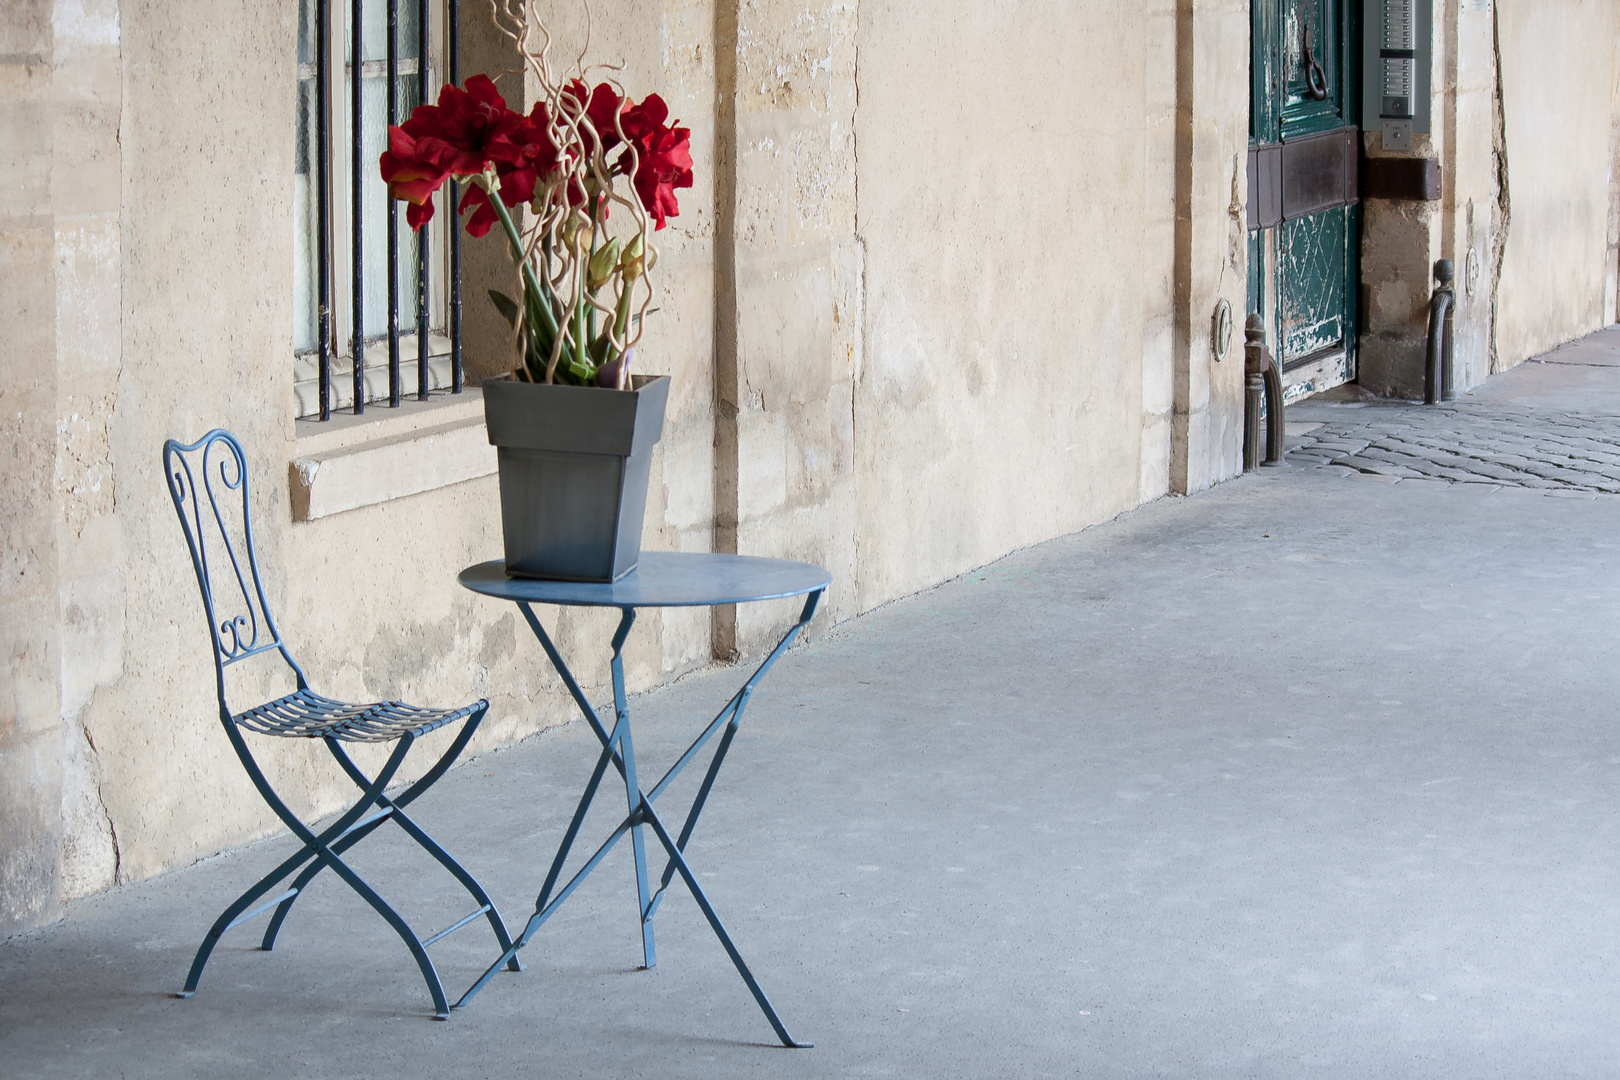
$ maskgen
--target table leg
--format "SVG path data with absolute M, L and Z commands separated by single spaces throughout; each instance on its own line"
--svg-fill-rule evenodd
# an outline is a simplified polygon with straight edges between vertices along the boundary
M 531 937 L 628 831 L 632 835 L 645 968 L 656 965 L 652 919 L 672 879 L 678 872 L 781 1042 L 787 1047 L 808 1047 L 814 1044 L 794 1040 L 741 955 L 683 855 L 755 687 L 812 619 L 822 591 L 808 594 L 799 619 L 739 691 L 648 793 L 642 791 L 638 781 L 623 670 L 622 649 L 635 620 L 634 609 L 625 608 L 613 640 L 611 667 L 616 722 L 608 732 L 527 602 L 518 604 L 546 654 L 604 747 L 538 896 L 534 914 L 512 947 L 455 1004 L 464 1006 Z M 627 816 L 567 884 L 553 897 L 552 892 L 609 763 L 618 770 L 626 785 Z M 726 728 L 676 840 L 651 805 L 722 726 Z M 650 827 L 669 858 L 657 891 L 650 890 L 642 825 Z
M 634 609 L 626 608 L 612 643 L 613 651 L 610 665 L 616 716 L 614 734 L 619 743 L 627 801 L 627 818 L 631 823 L 631 835 L 638 896 L 638 919 L 641 930 L 645 968 L 649 969 L 657 965 L 653 934 L 651 895 L 647 871 L 645 845 L 642 829 L 642 816 L 647 804 L 638 783 L 623 669 L 622 649 L 634 620 Z
M 783 1045 L 796 1048 L 809 1048 L 813 1043 L 796 1041 L 788 1032 L 772 1004 L 746 964 L 687 862 L 684 855 L 650 806 L 644 803 L 642 813 L 682 877 L 700 908 Z
M 784 635 L 780 641 L 700 738 L 706 740 L 723 716 L 730 715 L 723 735 L 683 824 L 677 846 L 684 852 L 707 800 L 720 767 L 736 734 L 743 714 L 757 685 L 813 618 L 822 592 L 816 591 L 807 596 L 799 619 Z M 671 858 L 662 875 L 659 887 L 653 898 L 651 913 L 655 912 L 676 871 L 675 863 Z M 699 744 L 695 742 L 693 748 L 677 762 L 654 789 L 649 798 L 654 800 L 684 765 Z

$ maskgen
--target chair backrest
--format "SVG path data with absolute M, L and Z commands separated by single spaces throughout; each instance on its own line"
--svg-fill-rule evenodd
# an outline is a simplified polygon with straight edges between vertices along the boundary
M 254 656 L 277 649 L 295 674 L 300 690 L 307 686 L 303 672 L 286 647 L 269 612 L 259 574 L 251 524 L 248 471 L 244 451 L 235 436 L 217 428 L 190 445 L 170 439 L 163 446 L 163 462 L 169 490 L 191 554 L 212 637 L 222 710 L 227 712 L 224 668 Z

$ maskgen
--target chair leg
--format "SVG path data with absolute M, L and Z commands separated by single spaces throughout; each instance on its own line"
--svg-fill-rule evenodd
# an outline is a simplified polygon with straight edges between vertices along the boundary
M 265 951 L 273 950 L 280 929 L 298 896 L 302 895 L 310 883 L 327 864 L 317 859 L 304 870 L 294 882 L 288 894 L 278 905 L 270 920 L 259 947 Z M 331 845 L 331 851 L 336 855 L 342 855 L 360 840 L 374 832 L 384 819 L 380 818 L 361 826 Z
M 373 805 L 381 803 L 383 790 L 398 770 L 414 740 L 409 736 L 402 737 L 376 779 L 364 785 L 362 798 L 326 830 L 317 835 L 290 811 L 263 775 L 241 735 L 233 726 L 229 734 L 247 773 L 274 812 L 304 843 L 304 848 L 245 893 L 216 922 L 200 946 L 181 996 L 187 998 L 195 992 L 210 954 L 222 934 L 242 919 L 242 912 L 280 880 L 313 856 L 317 866 L 328 865 L 396 930 L 416 960 L 434 1002 L 436 1019 L 448 1018 L 448 1004 L 442 985 L 422 942 L 403 919 L 362 879 L 331 850 Z M 307 883 L 312 868 L 307 868 L 300 878 Z M 296 896 L 296 892 L 281 902 L 285 905 Z M 376 823 L 361 828 L 367 832 Z
M 381 818 L 346 836 L 342 840 L 316 852 L 316 861 L 305 869 L 278 907 L 261 945 L 264 950 L 272 949 L 281 924 L 295 899 L 319 872 L 328 865 L 390 923 L 403 939 L 417 961 L 434 1001 L 437 1019 L 447 1019 L 448 1003 L 441 982 L 421 940 L 403 919 L 373 889 L 338 857 L 381 824 Z
M 476 878 L 402 811 L 396 810 L 392 816 L 397 824 L 456 878 L 480 906 L 486 909 L 485 915 L 503 953 L 510 949 L 512 942 L 503 920 L 493 900 L 483 888 Z M 515 972 L 523 970 L 515 953 L 507 963 L 508 970 Z
M 449 1005 L 440 980 L 422 942 L 403 919 L 362 879 L 342 861 L 328 852 L 322 852 L 321 857 L 329 861 L 333 870 L 370 904 L 396 931 L 412 953 L 426 982 L 435 1007 L 435 1019 L 442 1020 L 448 1019 Z
M 511 938 L 496 905 L 474 876 L 403 812 L 403 808 L 425 791 L 444 774 L 465 747 L 487 710 L 487 705 L 470 716 L 458 736 L 432 768 L 396 798 L 379 795 L 378 804 L 388 813 L 355 829 L 332 846 L 333 853 L 340 855 L 381 826 L 385 817 L 393 818 L 400 827 L 452 874 L 482 908 L 503 954 L 511 948 Z M 267 928 L 260 947 L 270 950 L 294 902 L 325 865 L 318 860 L 303 872 L 293 886 L 294 891 L 280 903 Z M 364 790 L 372 783 L 335 740 L 328 739 L 327 745 L 334 758 L 355 783 Z M 506 964 L 514 972 L 523 970 L 515 953 Z
M 191 997 L 196 991 L 203 971 L 214 948 L 226 931 L 251 914 L 244 915 L 252 904 L 314 854 L 313 848 L 307 845 L 244 893 L 221 914 L 207 933 L 195 956 L 182 990 L 176 996 Z
M 194 993 L 213 949 L 224 932 L 241 921 L 249 906 L 279 881 L 311 857 L 318 857 L 319 851 L 358 822 L 403 761 L 405 739 L 390 758 L 378 780 L 354 806 L 318 836 L 290 811 L 268 782 L 239 731 L 232 725 L 227 725 L 228 735 L 250 779 L 273 811 L 304 844 L 303 848 L 242 895 L 216 921 L 200 946 L 183 989 L 179 996 L 188 997 Z

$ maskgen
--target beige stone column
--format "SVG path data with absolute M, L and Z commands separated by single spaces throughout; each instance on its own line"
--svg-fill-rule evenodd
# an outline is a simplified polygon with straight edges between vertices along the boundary
M 1603 320 L 1607 325 L 1620 321 L 1620 4 L 1616 4 L 1613 17 L 1616 24 L 1613 34 L 1612 74 L 1610 96 L 1610 162 L 1608 250 L 1607 254 Z
M 6 327 L 6 361 L 0 364 L 0 424 L 7 452 L 0 459 L 0 485 L 7 493 L 0 510 L 0 936 L 35 925 L 53 914 L 59 899 L 58 852 L 62 787 L 58 681 L 60 640 L 55 618 L 58 560 L 54 501 L 57 391 L 54 215 L 51 203 L 53 6 L 46 0 L 19 0 L 0 8 L 0 276 L 0 324 Z
M 854 613 L 854 576 L 852 380 L 857 363 L 861 253 L 856 239 L 855 52 L 857 4 L 774 0 L 720 0 L 714 17 L 718 108 L 716 157 L 715 550 L 803 559 L 832 569 L 838 583 L 826 599 L 825 619 Z M 718 613 L 713 634 L 716 655 L 756 651 L 781 623 L 782 611 L 759 605 Z
M 57 1 L 52 82 L 54 139 L 52 190 L 56 270 L 57 446 L 55 485 L 60 576 L 58 600 L 61 640 L 61 727 L 63 744 L 62 885 L 64 900 L 91 894 L 116 883 L 119 860 L 116 835 L 101 795 L 104 766 L 84 717 L 95 695 L 122 675 L 125 620 L 123 523 L 114 515 L 116 485 L 108 435 L 122 367 L 121 147 L 122 71 L 119 12 L 117 0 Z
M 1463 43 L 1457 36 L 1457 7 L 1451 0 L 1429 0 L 1433 5 L 1433 48 L 1431 52 L 1431 132 L 1414 132 L 1408 149 L 1387 148 L 1375 123 L 1364 124 L 1363 149 L 1369 171 L 1388 159 L 1439 160 L 1445 200 L 1369 197 L 1362 200 L 1361 277 L 1362 298 L 1358 380 L 1362 387 L 1381 396 L 1420 399 L 1424 396 L 1428 306 L 1432 290 L 1434 261 L 1441 257 L 1454 207 L 1457 136 L 1452 118 L 1459 101 L 1459 74 L 1472 70 L 1474 39 L 1468 39 L 1470 65 L 1460 67 Z M 1481 134 L 1472 127 L 1462 133 L 1464 148 Z M 1461 91 L 1460 101 L 1474 105 L 1470 90 Z M 1463 285 L 1462 267 L 1458 267 L 1457 285 Z
M 1491 302 L 1497 240 L 1504 220 L 1496 186 L 1496 132 L 1494 101 L 1497 68 L 1491 8 L 1478 0 L 1445 0 L 1435 10 L 1436 46 L 1439 60 L 1435 99 L 1436 137 L 1430 141 L 1439 151 L 1443 180 L 1439 256 L 1453 260 L 1456 275 L 1454 283 L 1455 384 L 1460 393 L 1482 382 L 1491 372 Z M 1427 292 L 1415 306 L 1423 308 L 1425 330 Z
M 1142 191 L 1143 274 L 1142 403 L 1138 499 L 1144 503 L 1170 493 L 1172 444 L 1176 426 L 1177 315 L 1175 259 L 1178 230 L 1178 80 L 1164 75 L 1178 70 L 1178 0 L 1154 0 L 1144 6 L 1144 50 L 1141 80 L 1144 99 L 1144 161 Z
M 1244 200 L 1248 121 L 1250 24 L 1249 5 L 1241 0 L 1178 0 L 1176 15 L 1176 210 L 1174 269 L 1174 403 L 1170 471 L 1170 490 L 1185 494 L 1206 488 L 1241 471 L 1242 397 L 1241 313 L 1245 309 L 1247 270 Z M 1233 311 L 1234 343 L 1223 362 L 1215 360 L 1212 329 L 1216 306 L 1224 298 Z
M 1501 205 L 1511 213 L 1505 243 L 1501 244 L 1500 279 L 1494 298 L 1494 370 L 1503 370 L 1564 342 L 1598 329 L 1605 322 L 1614 83 L 1617 0 L 1590 0 L 1553 4 L 1532 0 L 1494 0 L 1500 122 L 1496 143 L 1504 178 Z

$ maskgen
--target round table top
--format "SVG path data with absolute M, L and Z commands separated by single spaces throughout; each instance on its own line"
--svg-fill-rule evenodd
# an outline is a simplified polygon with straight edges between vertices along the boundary
M 459 583 L 474 592 L 506 600 L 565 605 L 627 608 L 701 606 L 751 602 L 796 596 L 824 589 L 832 580 L 826 569 L 797 561 L 727 554 L 647 551 L 641 554 L 637 568 L 616 582 L 582 582 L 508 577 L 502 559 L 473 565 L 460 572 Z

